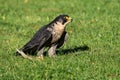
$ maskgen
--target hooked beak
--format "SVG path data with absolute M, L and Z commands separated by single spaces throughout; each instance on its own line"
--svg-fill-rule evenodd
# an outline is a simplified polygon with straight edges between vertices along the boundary
M 74 20 L 70 17 L 66 17 L 67 21 L 68 22 L 72 22 Z

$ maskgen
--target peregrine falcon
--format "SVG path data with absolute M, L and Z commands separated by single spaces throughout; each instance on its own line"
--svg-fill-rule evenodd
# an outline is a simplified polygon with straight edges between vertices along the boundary
M 17 49 L 16 55 L 20 54 L 24 57 L 28 55 L 26 54 L 32 54 L 32 55 L 36 53 L 34 52 L 37 52 L 37 56 L 39 57 L 43 57 L 44 50 L 47 46 L 48 48 L 48 53 L 49 57 L 55 56 L 56 54 L 56 49 L 61 47 L 63 45 L 67 38 L 68 34 L 66 31 L 66 25 L 72 21 L 72 18 L 67 15 L 60 15 L 58 16 L 52 21 L 48 24 L 39 29 L 28 43 L 26 44 L 20 49 L 19 50 Z

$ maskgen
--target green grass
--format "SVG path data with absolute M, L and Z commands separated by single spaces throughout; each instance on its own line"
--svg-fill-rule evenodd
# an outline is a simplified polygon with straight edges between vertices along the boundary
M 64 0 L 26 0 L 27 2 L 24 0 L 0 0 L 0 79 L 3 80 L 119 80 L 120 78 L 120 23 L 120 0 Z M 69 34 L 69 38 L 65 45 L 57 51 L 59 51 L 59 52 L 56 58 L 50 58 L 47 56 L 44 57 L 44 60 L 40 61 L 35 60 L 32 62 L 19 56 L 15 56 L 14 54 L 16 50 L 16 48 L 21 48 L 33 35 L 40 27 L 48 23 L 60 14 L 64 13 L 69 15 L 73 18 L 73 22 L 71 23 L 67 26 L 67 30 Z M 85 45 L 89 46 L 89 50 L 84 51 L 79 49 L 77 50 L 72 51 L 67 51 L 67 54 L 63 54 L 65 50 L 70 49 L 78 48 Z

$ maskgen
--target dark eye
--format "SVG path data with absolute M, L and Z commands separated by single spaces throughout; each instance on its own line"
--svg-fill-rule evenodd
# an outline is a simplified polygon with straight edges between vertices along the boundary
M 70 19 L 68 18 L 70 17 L 66 16 L 63 18 L 67 21 Z
M 65 16 L 64 19 L 68 19 L 70 17 Z

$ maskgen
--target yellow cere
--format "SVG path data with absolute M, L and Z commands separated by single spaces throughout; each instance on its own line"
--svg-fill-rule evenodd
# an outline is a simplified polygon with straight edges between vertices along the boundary
M 67 21 L 69 21 L 69 17 L 65 16 L 67 17 L 65 17 Z

